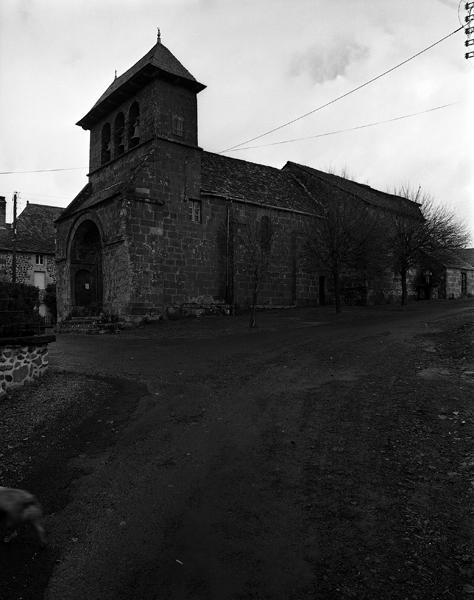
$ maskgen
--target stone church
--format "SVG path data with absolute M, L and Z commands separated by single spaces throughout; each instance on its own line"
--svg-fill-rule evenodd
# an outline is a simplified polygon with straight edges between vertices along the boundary
M 197 117 L 197 94 L 205 88 L 159 40 L 146 55 L 113 82 L 89 111 L 77 124 L 91 133 L 88 183 L 57 219 L 57 252 L 58 320 L 77 314 L 97 314 L 102 311 L 125 319 L 136 319 L 188 304 L 205 305 L 222 302 L 243 306 L 249 304 L 252 284 L 232 234 L 234 223 L 262 223 L 268 218 L 278 233 L 278 243 L 272 253 L 271 264 L 259 295 L 259 303 L 272 306 L 315 304 L 326 300 L 326 277 L 307 271 L 300 257 L 305 234 L 319 216 L 317 196 L 340 194 L 355 197 L 377 210 L 396 211 L 401 208 L 418 216 L 418 206 L 409 201 L 333 175 L 290 162 L 281 169 L 235 159 L 204 151 L 198 144 Z

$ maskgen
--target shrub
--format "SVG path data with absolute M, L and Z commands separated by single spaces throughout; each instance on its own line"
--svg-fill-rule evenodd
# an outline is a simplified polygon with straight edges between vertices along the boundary
M 39 332 L 41 320 L 38 313 L 39 295 L 39 290 L 34 286 L 25 284 L 6 282 L 0 282 L 0 336 L 7 337 L 13 336 L 32 335 Z
M 43 299 L 44 303 L 48 309 L 54 321 L 56 321 L 57 315 L 56 284 L 48 284 L 46 287 Z

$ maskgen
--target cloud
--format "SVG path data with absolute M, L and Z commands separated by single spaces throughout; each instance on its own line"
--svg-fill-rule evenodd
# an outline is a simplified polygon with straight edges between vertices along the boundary
M 18 7 L 18 10 L 21 20 L 25 23 L 30 21 L 32 16 L 33 8 L 33 4 L 32 0 L 21 0 Z
M 309 74 L 310 78 L 316 83 L 321 83 L 335 79 L 339 76 L 344 76 L 349 65 L 354 62 L 363 59 L 368 55 L 369 51 L 368 47 L 361 45 L 354 41 L 340 41 L 337 43 L 311 46 L 307 51 L 294 55 L 290 63 L 290 75 L 297 76 L 304 74 Z

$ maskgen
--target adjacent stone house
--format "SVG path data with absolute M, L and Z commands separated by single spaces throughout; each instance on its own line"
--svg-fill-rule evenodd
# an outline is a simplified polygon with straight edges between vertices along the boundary
M 16 282 L 34 285 L 41 290 L 45 289 L 48 284 L 55 283 L 56 277 L 55 250 L 55 220 L 61 213 L 64 208 L 28 203 L 17 219 L 16 264 Z M 7 281 L 12 281 L 12 273 L 13 251 L 14 245 L 12 224 L 6 223 L 6 202 L 4 197 L 0 197 L 0 278 Z
M 260 303 L 275 306 L 312 304 L 325 299 L 326 277 L 308 271 L 301 259 L 301 248 L 308 231 L 320 214 L 321 201 L 328 201 L 337 194 L 365 203 L 375 211 L 409 213 L 420 219 L 419 207 L 410 201 L 294 163 L 287 163 L 281 170 L 204 151 L 198 144 L 197 117 L 197 94 L 205 88 L 159 41 L 142 59 L 112 83 L 78 125 L 90 132 L 89 182 L 57 219 L 58 314 L 60 321 L 72 314 L 92 314 L 102 311 L 130 319 L 161 313 L 168 308 L 190 303 L 205 304 L 220 302 L 247 305 L 251 292 L 251 280 L 243 262 L 239 231 L 245 224 L 272 225 L 278 241 L 265 282 L 260 292 Z M 392 277 L 389 287 L 397 283 Z
M 424 298 L 455 299 L 474 296 L 474 265 L 469 260 L 472 254 L 470 249 L 461 249 L 455 252 L 453 251 L 439 251 L 426 256 L 421 262 L 419 269 L 417 280 L 418 284 L 418 296 Z

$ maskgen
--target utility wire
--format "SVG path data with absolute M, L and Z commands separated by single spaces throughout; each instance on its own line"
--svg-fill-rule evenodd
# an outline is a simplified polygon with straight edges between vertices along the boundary
M 425 48 L 387 70 L 354 88 L 322 105 L 321 105 L 310 111 L 293 119 L 249 139 L 218 152 L 219 154 L 233 150 L 239 147 L 266 136 L 300 120 L 325 108 L 365 87 L 390 73 L 441 43 L 461 30 L 465 26 L 461 26 Z
M 239 147 L 232 150 L 227 150 L 230 152 L 237 152 L 243 150 L 262 148 L 295 142 L 314 139 L 353 131 L 371 127 L 413 117 L 438 110 L 440 110 L 457 104 L 457 102 L 439 106 L 415 113 L 407 114 L 385 120 L 374 122 L 352 127 L 350 128 L 337 130 L 314 135 L 278 141 L 272 143 L 250 146 Z
M 62 168 L 48 169 L 32 170 L 30 171 L 26 170 L 10 171 L 6 171 L 0 172 L 0 175 L 13 174 L 22 174 L 20 173 L 26 174 L 31 173 L 54 172 L 64 171 L 81 170 L 86 170 L 89 168 L 87 167 L 77 167 L 75 168 Z
M 22 194 L 29 197 L 47 198 L 58 199 L 62 199 L 65 197 L 63 196 L 57 195 L 43 194 L 35 192 L 31 192 L 27 190 L 22 190 Z

